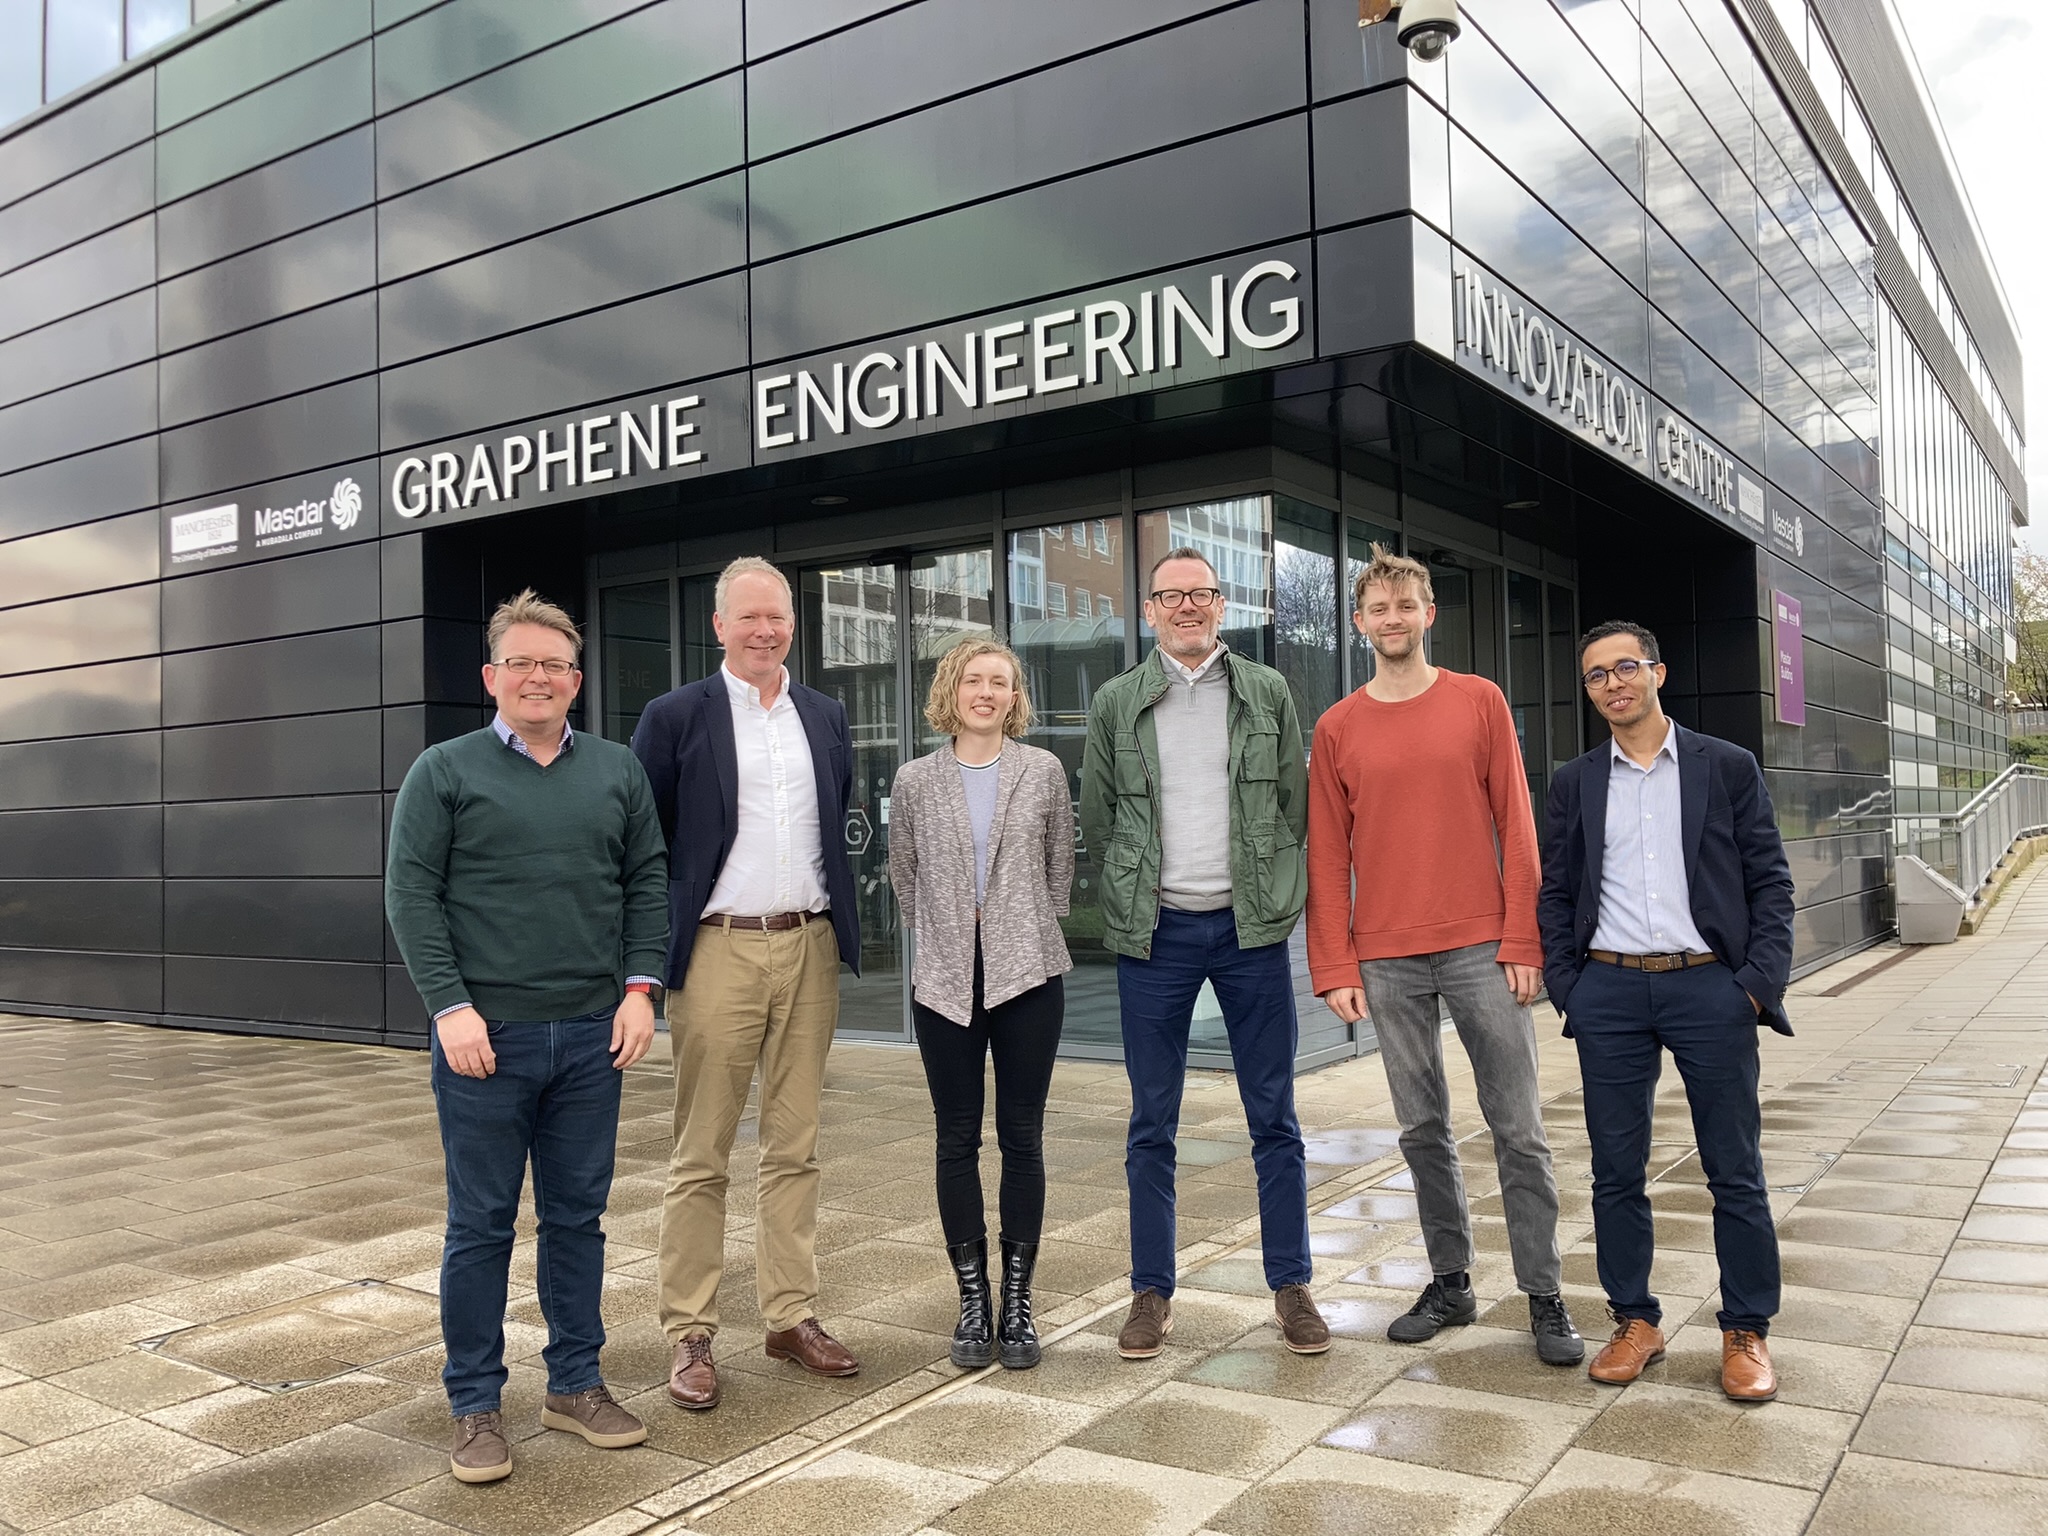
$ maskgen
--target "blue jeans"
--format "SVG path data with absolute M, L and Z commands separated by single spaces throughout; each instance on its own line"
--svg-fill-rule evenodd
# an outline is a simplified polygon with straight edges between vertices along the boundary
M 1194 1007 L 1203 981 L 1212 982 L 1223 1013 L 1239 1090 L 1253 1141 L 1266 1281 L 1274 1289 L 1311 1280 L 1305 1149 L 1294 1107 L 1293 1071 L 1299 1033 L 1286 943 L 1241 949 L 1231 910 L 1192 914 L 1162 907 L 1149 959 L 1118 958 L 1118 981 L 1124 1054 L 1133 1102 L 1127 1145 L 1133 1292 L 1151 1289 L 1170 1297 L 1176 1287 L 1175 1147 Z
M 1713 1224 L 1721 1287 L 1720 1327 L 1766 1333 L 1780 1302 L 1779 1253 L 1760 1152 L 1758 1021 L 1753 1006 L 1729 970 L 1721 963 L 1654 975 L 1590 961 L 1571 991 L 1569 1014 L 1582 1072 L 1585 1118 L 1592 1146 L 1594 1214 L 1598 1275 L 1617 1316 L 1661 1322 L 1661 1305 L 1649 1288 L 1654 1248 L 1652 1207 L 1645 1187 L 1661 1051 L 1669 1048 L 1686 1089 L 1699 1156 L 1713 1200 Z
M 445 1154 L 448 1212 L 440 1291 L 442 1326 L 447 1358 L 443 1378 L 454 1416 L 498 1410 L 505 1380 L 503 1328 L 515 1224 L 527 1162 L 532 1160 L 538 1221 L 537 1290 L 550 1335 L 544 1353 L 550 1393 L 571 1394 L 600 1383 L 599 1355 L 605 1339 L 600 1310 L 604 1244 L 601 1221 L 612 1183 L 623 1074 L 611 1064 L 612 1009 L 584 1017 L 560 1021 L 489 1023 L 496 1073 L 481 1080 L 452 1072 L 437 1044 L 432 1054 L 432 1082 Z

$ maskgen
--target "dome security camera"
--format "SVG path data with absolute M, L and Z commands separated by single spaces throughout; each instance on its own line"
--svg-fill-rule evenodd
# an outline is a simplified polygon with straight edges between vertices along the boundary
M 1438 61 L 1462 30 L 1457 0 L 1361 0 L 1359 26 L 1365 27 L 1385 19 L 1391 13 L 1398 11 L 1397 40 L 1419 60 L 1426 63 Z

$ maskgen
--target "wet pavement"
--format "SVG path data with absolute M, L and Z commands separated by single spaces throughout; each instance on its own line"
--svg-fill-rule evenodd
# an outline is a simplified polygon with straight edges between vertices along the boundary
M 1428 1277 L 1379 1061 L 1370 1057 L 1305 1075 L 1297 1092 L 1310 1141 L 1315 1289 L 1337 1337 L 1327 1356 L 1298 1358 L 1282 1349 L 1258 1262 L 1253 1164 L 1230 1077 L 1191 1073 L 1181 1144 L 1182 1281 L 1171 1342 L 1158 1360 L 1127 1364 L 1113 1350 L 1127 1292 L 1122 1148 L 1128 1091 L 1116 1064 L 1061 1063 L 1048 1116 L 1049 1209 L 1038 1287 L 1047 1358 L 1035 1372 L 958 1372 L 945 1358 L 955 1303 L 930 1191 L 930 1109 L 914 1052 L 864 1044 L 834 1049 L 826 1092 L 820 1244 L 825 1323 L 862 1358 L 859 1377 L 825 1382 L 764 1358 L 752 1267 L 752 1120 L 734 1157 L 718 1410 L 686 1415 L 664 1401 L 667 1348 L 655 1320 L 654 1252 L 669 1133 L 668 1070 L 656 1059 L 629 1073 L 609 1227 L 606 1377 L 652 1430 L 647 1446 L 607 1453 L 538 1427 L 541 1346 L 529 1215 L 515 1259 L 506 1419 L 517 1470 L 506 1483 L 471 1488 L 449 1478 L 435 1303 L 442 1211 L 440 1153 L 423 1057 L 368 1048 L 0 1016 L 0 1531 L 348 1536 L 661 1532 L 1133 1536 L 1628 1531 L 1674 1536 L 1963 1532 L 1991 1536 L 2048 1529 L 2048 934 L 2048 885 L 2037 874 L 2008 895 L 1980 936 L 1875 970 L 1895 949 L 1864 954 L 1795 986 L 1796 1039 L 1765 1036 L 1766 1156 L 1788 1282 L 1772 1341 L 1784 1388 L 1776 1404 L 1740 1408 L 1720 1396 L 1710 1204 L 1674 1073 L 1660 1094 L 1652 1166 L 1669 1356 L 1624 1391 L 1537 1363 L 1511 1273 L 1487 1138 L 1463 1071 L 1454 1089 L 1476 1224 L 1481 1319 L 1420 1348 L 1389 1345 L 1383 1331 Z M 1561 1195 L 1567 1303 L 1594 1346 L 1607 1332 L 1592 1256 L 1587 1149 L 1570 1046 L 1541 1012 L 1543 1088 Z

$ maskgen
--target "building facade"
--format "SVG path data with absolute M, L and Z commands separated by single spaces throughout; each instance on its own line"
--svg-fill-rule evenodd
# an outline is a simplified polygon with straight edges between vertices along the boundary
M 798 593 L 797 675 L 845 701 L 859 757 L 846 837 L 860 877 L 866 965 L 846 990 L 846 1033 L 907 1039 L 905 943 L 887 885 L 888 789 L 899 764 L 933 745 L 920 710 L 937 658 L 964 631 L 997 629 L 1026 659 L 1042 743 L 1075 773 L 1092 690 L 1144 654 L 1143 576 L 1176 543 L 1208 552 L 1229 595 L 1228 641 L 1287 674 L 1306 723 L 1369 675 L 1370 653 L 1347 627 L 1350 579 L 1378 541 L 1429 561 L 1439 602 L 1433 657 L 1505 688 L 1539 806 L 1552 771 L 1598 737 L 1576 681 L 1575 635 L 1602 618 L 1634 617 L 1663 637 L 1675 717 L 1754 749 L 1766 767 L 1799 884 L 1798 964 L 1812 968 L 1889 932 L 1891 853 L 2001 765 L 2012 527 L 2026 518 L 2019 341 L 1886 0 L 1464 0 L 1465 32 L 1440 62 L 1419 63 L 1344 0 L 242 0 L 0 131 L 0 1009 L 423 1044 L 426 1022 L 383 924 L 379 873 L 388 800 L 419 750 L 486 720 L 476 673 L 489 608 L 528 583 L 573 609 L 590 632 L 578 727 L 624 740 L 649 698 L 712 670 L 711 581 L 740 552 L 775 558 Z M 1115 1052 L 1114 980 L 1092 894 L 1104 850 L 1078 849 L 1068 1047 Z M 1304 996 L 1304 1064 L 1370 1046 Z

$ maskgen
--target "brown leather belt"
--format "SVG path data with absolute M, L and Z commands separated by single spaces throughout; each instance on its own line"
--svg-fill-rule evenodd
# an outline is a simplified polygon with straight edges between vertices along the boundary
M 798 928 L 810 922 L 826 918 L 828 913 L 785 912 L 763 916 L 743 916 L 717 915 L 702 917 L 698 926 L 752 932 L 781 932 Z
M 1641 955 L 1632 955 L 1600 950 L 1588 950 L 1588 958 L 1606 964 L 1649 973 L 1659 973 L 1689 969 L 1719 962 L 1719 957 L 1712 953 L 1683 952 Z

